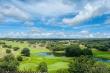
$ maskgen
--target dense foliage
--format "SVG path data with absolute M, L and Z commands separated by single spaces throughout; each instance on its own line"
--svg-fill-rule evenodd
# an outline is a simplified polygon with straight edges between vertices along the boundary
M 65 55 L 68 57 L 72 57 L 76 56 L 77 57 L 81 55 L 81 50 L 79 46 L 77 45 L 71 45 L 67 47 L 66 47 L 65 51 Z
M 23 59 L 23 57 L 22 56 L 18 56 L 17 59 L 18 61 L 22 61 Z
M 69 67 L 68 69 L 69 73 L 110 73 L 109 69 L 106 65 L 102 64 L 98 64 L 91 58 L 86 56 L 83 56 L 75 58 L 70 62 Z
M 6 49 L 6 53 L 8 54 L 12 52 L 11 51 L 10 49 Z
M 43 73 L 47 73 L 48 71 L 47 64 L 45 62 L 41 62 L 38 67 L 38 72 Z
M 93 55 L 91 49 L 85 48 L 87 49 L 82 49 L 78 46 L 80 45 L 75 45 L 77 44 L 73 45 L 70 45 L 65 48 L 65 55 L 68 57 L 78 57 L 82 55 L 86 55 L 84 56 L 88 55 L 92 55 L 91 56 Z
M 20 49 L 19 47 L 13 47 L 13 50 L 16 51 Z
M 81 42 L 83 42 L 83 44 L 84 44 L 89 48 L 93 48 L 103 51 L 109 51 L 110 49 L 110 40 L 86 40 Z
M 0 64 L 0 69 L 6 71 L 16 71 L 19 64 L 19 63 L 16 59 L 12 54 L 8 54 L 10 55 L 6 55 L 3 60 Z
M 24 48 L 21 52 L 22 55 L 25 56 L 30 56 L 30 50 L 28 48 Z

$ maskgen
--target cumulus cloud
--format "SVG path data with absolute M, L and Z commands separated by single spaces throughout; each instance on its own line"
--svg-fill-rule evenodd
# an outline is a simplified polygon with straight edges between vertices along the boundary
M 85 10 L 83 10 L 78 13 L 79 14 L 74 17 L 75 18 L 69 19 L 63 19 L 63 22 L 67 24 L 76 24 L 81 22 L 85 20 L 86 20 L 94 15 L 96 10 L 98 9 L 94 7 L 89 4 L 87 4 L 84 9 Z
M 56 31 L 45 31 L 35 32 L 33 33 L 32 31 L 20 32 L 10 31 L 12 32 L 5 32 L 8 34 L 2 33 L 0 33 L 0 37 L 16 38 L 110 38 L 110 33 L 106 32 L 101 32 L 103 33 L 99 32 L 91 32 L 86 30 L 82 30 L 79 32 L 70 32 Z
M 15 5 L 21 7 L 23 7 L 21 8 L 29 12 L 34 14 L 34 15 L 38 14 L 36 15 L 47 16 L 57 16 L 62 15 L 73 12 L 74 8 L 74 5 L 65 4 L 63 1 L 64 0 L 54 0 L 50 1 L 52 0 L 47 0 L 39 1 L 39 2 L 34 0 L 23 3 L 22 1 L 17 1 L 19 0 L 15 1 L 13 0 L 13 3 L 17 4 Z
M 22 20 L 29 20 L 30 18 L 29 14 L 26 12 L 22 10 L 14 5 L 10 4 L 2 4 L 4 5 L 0 5 L 0 14 L 5 17 L 11 17 L 15 19 Z
M 21 32 L 17 29 L 16 28 L 17 32 L 11 31 L 4 33 L 0 33 L 3 34 L 2 37 L 22 37 L 35 38 L 40 37 L 44 38 L 45 35 L 45 37 L 60 38 L 60 37 L 67 38 L 65 37 L 72 38 L 81 38 L 85 37 L 89 38 L 100 37 L 106 37 L 106 36 L 110 37 L 109 32 L 108 35 L 105 33 L 95 33 L 88 31 L 89 29 L 94 27 L 96 30 L 100 26 L 92 26 L 87 24 L 87 26 L 77 26 L 72 28 L 69 26 L 64 24 L 68 24 L 73 25 L 78 24 L 90 19 L 90 18 L 98 16 L 105 14 L 110 14 L 110 0 L 73 0 L 9 0 L 0 0 L 0 23 L 3 22 L 9 22 L 7 23 L 13 22 L 17 22 L 14 24 L 18 26 L 18 22 L 16 21 L 23 21 L 24 25 L 22 26 L 26 25 L 28 26 L 28 30 L 22 29 L 22 32 Z M 64 29 L 64 31 L 62 31 L 58 31 L 61 29 L 56 27 L 60 27 Z M 65 30 L 68 30 L 65 28 L 70 28 L 70 30 L 71 31 L 67 32 Z M 106 24 L 110 23 L 110 20 L 108 20 L 107 19 Z M 54 29 L 52 30 L 57 30 L 55 31 L 50 31 L 51 27 Z M 101 24 L 101 29 L 104 28 Z M 51 25 L 49 24 L 58 24 L 56 25 Z M 6 31 L 7 28 L 1 28 L 4 29 Z M 76 30 L 80 32 L 76 32 L 73 30 Z M 42 27 L 41 29 L 36 27 L 39 26 L 37 27 Z M 4 25 L 3 27 L 5 27 Z M 55 29 L 53 28 L 55 27 Z M 93 30 L 92 28 L 91 30 Z M 63 23 L 62 22 L 63 20 Z M 11 27 L 10 28 L 11 30 Z M 13 27 L 12 28 L 13 30 Z M 80 30 L 82 31 L 79 31 Z
M 4 18 L 2 14 L 0 14 L 0 22 L 2 22 Z
M 95 0 L 91 1 L 85 0 L 78 1 L 74 0 L 73 1 L 69 0 L 9 0 L 11 1 L 6 0 L 6 3 L 2 3 L 5 1 L 3 0 L 1 1 L 0 2 L 1 2 L 0 9 L 0 14 L 1 14 L 6 17 L 13 17 L 18 19 L 19 20 L 27 20 L 25 21 L 29 20 L 36 19 L 35 17 L 60 17 L 60 16 L 72 13 L 73 15 L 75 14 L 77 15 L 72 18 L 64 18 L 63 21 L 64 24 L 77 24 L 82 22 L 90 18 L 100 14 L 104 12 L 108 13 L 109 11 L 110 13 L 110 7 L 109 5 L 110 1 L 108 0 L 100 0 L 102 1 L 98 0 L 97 1 Z
M 110 3 L 110 1 L 108 0 L 104 0 L 98 1 L 98 0 L 94 2 L 87 2 L 82 10 L 80 10 L 76 16 L 72 18 L 68 19 L 69 18 L 64 18 L 63 21 L 63 23 L 67 24 L 71 24 L 72 25 L 80 23 L 93 17 L 106 13 L 108 11 L 109 11 L 110 7 L 110 5 L 109 7 L 107 3 L 106 5 L 106 2 Z M 105 10 L 106 8 L 107 10 Z

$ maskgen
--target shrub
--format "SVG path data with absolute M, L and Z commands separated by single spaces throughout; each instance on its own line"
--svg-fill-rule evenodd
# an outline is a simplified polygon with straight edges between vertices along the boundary
M 48 71 L 47 64 L 45 62 L 41 62 L 38 67 L 38 71 L 41 73 L 45 73 L 43 72 L 47 73 Z
M 82 51 L 82 55 L 86 55 L 84 56 L 91 55 L 92 57 L 93 54 L 91 49 L 83 49 Z
M 1 46 L 4 48 L 12 48 L 12 46 L 11 45 L 7 45 L 5 44 Z
M 14 47 L 13 50 L 16 51 L 20 49 L 19 47 Z
M 69 73 L 68 70 L 64 69 L 60 69 L 55 72 L 57 73 Z
M 86 56 L 80 56 L 82 57 L 78 57 L 74 59 L 73 58 L 73 62 L 72 60 L 69 65 L 69 70 L 68 68 L 69 72 L 70 73 L 91 73 L 92 66 L 93 66 L 95 62 L 91 59 L 93 58 L 84 57 Z
M 110 71 L 108 67 L 104 64 L 100 63 L 97 64 L 96 63 L 92 69 L 92 73 L 110 73 Z
M 11 51 L 10 49 L 6 49 L 6 53 L 8 54 L 12 52 Z
M 24 48 L 21 52 L 22 55 L 24 56 L 28 56 L 29 58 L 30 54 L 30 50 L 28 48 Z
M 95 62 L 93 58 L 85 56 L 79 56 L 81 57 L 77 57 L 72 60 L 69 65 L 68 71 L 70 72 L 68 73 L 110 73 L 110 70 L 109 69 L 105 64 L 101 63 L 97 64 L 97 62 Z
M 79 46 L 77 45 L 71 45 L 65 48 L 65 55 L 68 57 L 77 57 L 81 55 L 81 50 Z
M 5 56 L 3 60 L 4 61 L 0 63 L 0 69 L 6 71 L 16 71 L 19 64 L 19 63 L 12 54 L 8 54 L 10 55 Z
M 18 56 L 17 59 L 18 61 L 22 61 L 23 60 L 22 56 Z

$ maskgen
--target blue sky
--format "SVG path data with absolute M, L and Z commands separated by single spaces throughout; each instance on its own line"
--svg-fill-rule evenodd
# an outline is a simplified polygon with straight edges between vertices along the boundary
M 0 0 L 0 37 L 2 38 L 6 37 L 11 38 L 110 38 L 110 0 Z

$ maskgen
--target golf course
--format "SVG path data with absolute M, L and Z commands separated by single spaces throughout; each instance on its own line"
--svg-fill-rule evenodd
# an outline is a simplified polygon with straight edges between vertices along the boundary
M 70 62 L 73 57 L 72 56 L 68 57 L 66 56 L 62 53 L 66 52 L 64 50 L 60 51 L 62 50 L 58 51 L 58 49 L 60 49 L 62 47 L 64 47 L 65 41 L 67 43 L 66 46 L 68 45 L 67 41 L 68 43 L 68 40 L 57 40 L 57 42 L 52 41 L 54 40 L 49 41 L 51 40 L 43 40 L 46 42 L 46 41 L 48 42 L 52 42 L 52 44 L 51 45 L 59 43 L 61 43 L 64 45 L 59 44 L 61 45 L 60 48 L 59 47 L 59 46 L 54 49 L 55 50 L 57 51 L 53 51 L 51 50 L 52 46 L 50 49 L 47 47 L 46 48 L 47 43 L 41 42 L 43 41 L 41 39 L 40 43 L 37 39 L 36 42 L 32 43 L 34 42 L 30 42 L 27 40 L 20 41 L 18 40 L 0 40 L 1 44 L 0 42 L 1 46 L 0 44 L 0 57 L 1 59 L 7 55 L 10 54 L 12 54 L 16 57 L 14 58 L 21 57 L 22 57 L 22 59 L 19 63 L 19 66 L 17 68 L 18 71 L 36 71 L 39 69 L 37 68 L 41 62 L 45 62 L 47 65 L 48 71 L 49 73 L 53 73 L 57 71 L 58 70 L 64 69 L 67 70 L 68 68 L 68 66 Z M 108 51 L 102 51 L 95 48 L 94 48 L 90 51 L 92 51 L 94 59 L 96 58 L 96 60 L 97 58 L 96 63 L 101 63 L 107 65 L 109 68 L 110 66 L 110 52 Z M 23 56 L 21 53 L 21 52 L 23 49 L 24 48 L 28 48 L 30 52 L 30 55 L 28 56 Z M 79 46 L 82 50 L 83 49 L 87 47 L 85 45 L 80 43 Z M 75 41 L 77 42 L 72 42 L 70 41 L 69 43 L 75 44 L 79 42 Z M 63 54 L 63 55 L 57 55 L 59 54 Z M 14 49 L 14 48 L 18 48 L 19 49 Z M 54 54 L 55 53 L 57 54 Z

